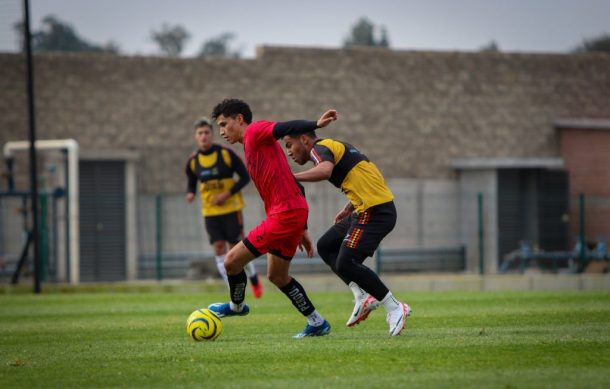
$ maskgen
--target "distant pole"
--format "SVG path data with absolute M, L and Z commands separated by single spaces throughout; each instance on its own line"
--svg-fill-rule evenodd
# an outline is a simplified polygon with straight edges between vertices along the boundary
M 478 223 L 478 229 L 479 251 L 479 272 L 482 276 L 484 273 L 484 230 L 483 207 L 483 194 L 479 192 L 477 196 Z
M 36 140 L 35 121 L 34 93 L 33 74 L 33 66 L 31 44 L 30 17 L 29 0 L 23 0 L 24 10 L 24 37 L 26 60 L 26 74 L 27 94 L 29 125 L 29 140 L 30 144 L 29 151 L 30 173 L 30 184 L 32 217 L 32 238 L 34 257 L 34 293 L 38 294 L 41 292 L 40 277 L 40 254 L 38 238 L 38 196 L 37 173 L 37 160 L 35 144 Z
M 162 232 L 162 195 L 158 193 L 155 197 L 156 219 L 156 280 L 161 281 L 163 277 L 162 272 L 162 241 L 163 237 Z
M 587 250 L 585 236 L 585 197 L 583 193 L 579 193 L 579 232 L 580 250 L 579 254 L 580 264 L 580 270 L 583 271 L 586 264 L 586 252 Z

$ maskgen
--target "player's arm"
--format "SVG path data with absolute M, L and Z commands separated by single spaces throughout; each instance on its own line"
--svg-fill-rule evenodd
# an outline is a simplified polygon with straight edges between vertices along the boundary
M 231 154 L 232 165 L 235 172 L 239 178 L 237 182 L 231 187 L 229 191 L 231 195 L 235 194 L 242 190 L 250 181 L 250 178 L 244 163 L 232 150 L 229 150 L 230 156 Z
M 299 243 L 299 249 L 302 251 L 306 253 L 306 254 L 309 258 L 313 257 L 314 252 L 313 245 L 313 244 L 309 235 L 307 229 L 306 229 L 303 234 Z
M 193 171 L 192 166 L 193 157 L 190 157 L 187 162 L 185 171 L 187 178 L 187 188 L 186 192 L 185 199 L 189 204 L 194 200 L 197 188 L 197 177 Z
M 335 224 L 339 222 L 350 215 L 354 210 L 354 208 L 350 201 L 344 207 L 335 217 L 334 222 Z
M 327 146 L 317 143 L 310 152 L 310 159 L 314 162 L 315 166 L 308 170 L 296 173 L 295 177 L 298 181 L 309 182 L 314 182 L 326 180 L 331 177 L 335 164 L 335 158 L 333 153 Z
M 277 140 L 287 135 L 293 136 L 302 134 L 314 131 L 318 128 L 317 126 L 317 122 L 313 121 L 303 120 L 291 120 L 293 121 L 277 122 L 273 128 L 273 135 Z
M 239 177 L 238 181 L 228 190 L 217 195 L 214 200 L 214 205 L 221 205 L 231 196 L 239 192 L 249 183 L 250 179 L 249 175 L 245 166 L 243 162 L 232 150 L 228 149 L 231 157 L 231 163 L 234 171 Z
M 323 114 L 317 121 L 299 120 L 295 120 L 283 122 L 277 122 L 273 129 L 273 136 L 278 139 L 279 139 L 287 135 L 294 136 L 317 130 L 315 129 L 326 127 L 331 122 L 337 119 L 337 111 L 333 109 L 330 109 Z
M 298 181 L 307 182 L 316 182 L 326 180 L 330 178 L 334 167 L 334 163 L 330 161 L 322 161 L 317 165 L 310 169 L 302 172 L 295 173 L 295 177 Z

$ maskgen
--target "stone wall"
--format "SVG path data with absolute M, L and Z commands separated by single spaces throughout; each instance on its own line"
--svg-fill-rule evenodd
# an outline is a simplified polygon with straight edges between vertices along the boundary
M 190 124 L 197 116 L 209 114 L 214 104 L 226 97 L 242 98 L 249 102 L 257 119 L 284 120 L 295 118 L 315 119 L 328 107 L 339 109 L 340 120 L 319 133 L 351 141 L 375 162 L 388 178 L 447 180 L 455 177 L 448 163 L 455 158 L 492 157 L 539 158 L 559 156 L 559 141 L 552 124 L 557 117 L 610 117 L 610 56 L 601 54 L 562 55 L 395 51 L 383 49 L 307 49 L 262 47 L 255 59 L 178 59 L 80 54 L 40 54 L 35 56 L 36 119 L 38 139 L 75 138 L 83 150 L 136 150 L 140 154 L 138 187 L 141 192 L 180 192 L 184 189 L 183 164 L 193 145 Z M 0 142 L 27 139 L 27 124 L 23 58 L 14 54 L 0 54 Z

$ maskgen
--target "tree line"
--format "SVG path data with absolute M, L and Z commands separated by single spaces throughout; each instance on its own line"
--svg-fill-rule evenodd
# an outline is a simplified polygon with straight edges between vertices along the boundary
M 52 15 L 47 15 L 42 20 L 42 29 L 31 32 L 32 40 L 32 48 L 34 52 L 62 51 L 67 52 L 98 52 L 114 54 L 121 54 L 119 44 L 111 41 L 104 44 L 92 43 L 81 37 L 70 24 Z M 343 47 L 375 47 L 390 48 L 390 41 L 387 29 L 383 26 L 377 26 L 366 17 L 362 17 L 354 23 L 343 42 Z M 181 57 L 187 42 L 193 37 L 185 28 L 179 25 L 171 25 L 164 23 L 160 28 L 152 30 L 149 35 L 149 39 L 156 44 L 160 54 L 171 57 Z M 233 47 L 237 34 L 230 32 L 223 32 L 204 41 L 200 47 L 197 56 L 202 57 L 223 57 L 238 58 L 242 56 L 242 49 Z M 576 53 L 589 52 L 610 52 L 610 34 L 603 34 L 596 37 L 586 39 L 571 51 Z M 500 52 L 500 46 L 493 40 L 480 48 L 480 52 Z M 17 22 L 14 27 L 21 41 L 23 48 L 23 22 Z

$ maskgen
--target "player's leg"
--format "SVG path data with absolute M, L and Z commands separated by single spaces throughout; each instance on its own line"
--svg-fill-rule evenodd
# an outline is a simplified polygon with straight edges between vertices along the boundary
M 224 224 L 225 234 L 229 243 L 230 248 L 231 248 L 244 238 L 243 227 L 243 215 L 241 211 L 236 211 L 225 216 L 225 222 Z M 245 271 L 250 283 L 255 298 L 260 298 L 263 293 L 263 287 L 253 262 L 249 262 L 245 267 Z
M 256 257 L 242 242 L 238 242 L 225 256 L 225 267 L 227 274 L 230 292 L 230 303 L 218 303 L 210 305 L 208 308 L 217 313 L 220 317 L 240 315 L 246 315 L 249 311 L 249 307 L 244 303 L 245 295 L 245 290 L 247 282 L 247 277 L 244 270 L 245 265 Z
M 347 237 L 343 242 L 337 260 L 337 272 L 347 278 L 352 280 L 360 287 L 383 305 L 387 312 L 387 320 L 390 327 L 390 336 L 399 335 L 406 323 L 406 318 L 410 312 L 409 306 L 398 301 L 392 294 L 376 273 L 363 264 L 364 260 L 373 254 L 381 241 L 394 227 L 396 222 L 396 210 L 394 204 L 390 202 L 372 208 L 352 220 L 352 226 Z
M 217 216 L 208 216 L 204 217 L 204 222 L 209 241 L 214 251 L 216 267 L 219 273 L 228 286 L 228 280 L 224 265 L 224 258 L 227 251 L 226 246 L 226 235 L 223 220 L 223 215 Z
M 346 324 L 349 327 L 356 325 L 367 318 L 371 311 L 375 310 L 379 306 L 379 302 L 360 287 L 357 283 L 350 279 L 347 275 L 337 272 L 337 258 L 342 245 L 343 239 L 350 227 L 350 217 L 344 219 L 335 225 L 331 226 L 325 234 L 318 240 L 317 245 L 318 253 L 335 274 L 350 288 L 354 297 L 354 308 Z
M 321 236 L 316 245 L 318 253 L 323 260 L 338 277 L 347 285 L 352 281 L 345 278 L 336 271 L 336 262 L 343 239 L 347 232 L 349 227 L 349 218 L 345 218 L 337 224 L 332 226 Z
M 251 262 L 246 265 L 245 269 L 247 276 L 250 281 L 251 289 L 252 287 L 252 292 L 255 298 L 259 298 L 262 297 L 263 291 L 263 285 L 258 274 L 253 262 Z
M 224 260 L 226 253 L 226 241 L 222 240 L 218 240 L 211 243 L 214 251 L 216 266 L 219 273 L 224 281 L 228 286 L 228 281 L 226 272 L 224 264 Z
M 267 261 L 268 265 L 268 279 L 275 285 L 287 296 L 294 306 L 302 315 L 306 317 L 308 323 L 303 331 L 293 337 L 298 338 L 312 336 L 322 336 L 330 333 L 330 325 L 315 308 L 302 285 L 295 279 L 289 275 L 290 259 L 285 258 L 269 253 Z

